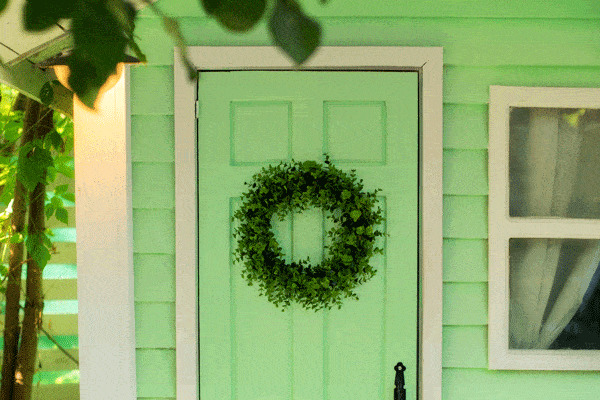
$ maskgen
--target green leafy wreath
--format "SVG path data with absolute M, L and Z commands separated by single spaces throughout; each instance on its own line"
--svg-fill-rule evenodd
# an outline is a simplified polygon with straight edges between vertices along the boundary
M 374 227 L 384 221 L 381 208 L 374 211 L 378 189 L 373 192 L 363 192 L 362 178 L 358 183 L 353 169 L 349 175 L 335 167 L 326 153 L 325 166 L 314 161 L 282 163 L 274 167 L 270 165 L 253 176 L 253 182 L 245 183 L 250 189 L 242 195 L 242 205 L 234 214 L 232 221 L 238 220 L 239 224 L 232 237 L 238 238 L 237 248 L 234 252 L 235 261 L 244 263 L 242 274 L 250 286 L 258 281 L 260 293 L 277 306 L 283 302 L 282 311 L 294 301 L 300 303 L 304 308 L 318 310 L 336 305 L 341 308 L 343 298 L 352 297 L 359 300 L 353 289 L 375 276 L 376 271 L 368 262 L 375 253 L 383 254 L 383 249 L 375 246 L 376 237 L 385 235 Z M 319 207 L 326 211 L 335 224 L 327 233 L 332 239 L 332 245 L 324 247 L 330 251 L 321 264 L 311 266 L 308 259 L 288 264 L 284 261 L 284 255 L 271 229 L 271 219 L 276 213 L 281 221 L 291 211 L 302 212 L 310 206 Z

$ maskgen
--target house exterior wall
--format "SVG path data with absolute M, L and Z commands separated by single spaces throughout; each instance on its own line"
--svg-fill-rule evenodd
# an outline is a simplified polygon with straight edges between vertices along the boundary
M 597 26 L 600 15 L 600 2 L 585 0 L 548 0 L 544 2 L 452 0 L 407 0 L 349 1 L 331 0 L 323 7 L 318 0 L 301 0 L 305 10 L 318 18 L 323 28 L 323 45 L 444 46 L 444 234 L 443 387 L 443 399 L 544 399 L 558 396 L 564 399 L 592 400 L 600 390 L 600 372 L 487 371 L 487 192 L 488 93 L 490 85 L 600 87 L 600 31 Z M 162 28 L 160 19 L 145 9 L 138 20 L 136 32 L 150 63 L 131 69 L 131 131 L 136 337 L 138 399 L 175 399 L 175 217 L 173 101 L 173 44 Z M 265 22 L 248 34 L 230 34 L 204 15 L 197 0 L 160 0 L 156 3 L 164 12 L 177 18 L 188 45 L 272 45 Z

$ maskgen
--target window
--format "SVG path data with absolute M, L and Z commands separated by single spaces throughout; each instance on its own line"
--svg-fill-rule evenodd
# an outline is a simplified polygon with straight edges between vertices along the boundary
M 600 214 L 600 89 L 500 87 L 493 85 L 490 89 L 489 181 L 489 368 L 494 369 L 600 370 Z

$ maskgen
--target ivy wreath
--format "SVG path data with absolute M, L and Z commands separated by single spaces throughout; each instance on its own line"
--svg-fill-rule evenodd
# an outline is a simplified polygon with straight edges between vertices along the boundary
M 375 276 L 376 271 L 368 262 L 375 253 L 383 254 L 383 249 L 376 246 L 375 237 L 385 235 L 374 227 L 384 221 L 381 208 L 372 209 L 377 202 L 376 195 L 380 189 L 370 192 L 363 192 L 362 178 L 358 183 L 353 169 L 349 175 L 335 167 L 326 153 L 325 166 L 314 161 L 284 163 L 266 168 L 255 174 L 247 192 L 243 193 L 241 207 L 233 214 L 232 221 L 238 220 L 238 225 L 234 230 L 233 237 L 238 238 L 237 247 L 234 252 L 235 260 L 244 264 L 242 275 L 250 286 L 258 281 L 260 295 L 264 295 L 278 307 L 281 302 L 283 310 L 294 301 L 309 309 L 319 310 L 325 308 L 330 309 L 335 305 L 341 308 L 342 300 L 349 297 L 359 299 L 353 289 Z M 329 212 L 328 217 L 333 220 L 335 226 L 326 233 L 331 239 L 328 254 L 320 264 L 312 266 L 309 258 L 288 264 L 284 259 L 282 250 L 271 229 L 271 219 L 275 214 L 282 221 L 289 212 L 302 212 L 310 206 L 319 207 Z

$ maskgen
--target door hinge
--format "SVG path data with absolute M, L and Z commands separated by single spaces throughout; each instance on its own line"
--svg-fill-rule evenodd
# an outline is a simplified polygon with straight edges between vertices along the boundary
M 199 119 L 200 113 L 200 102 L 197 100 L 196 99 L 195 106 L 195 118 L 198 119 Z

